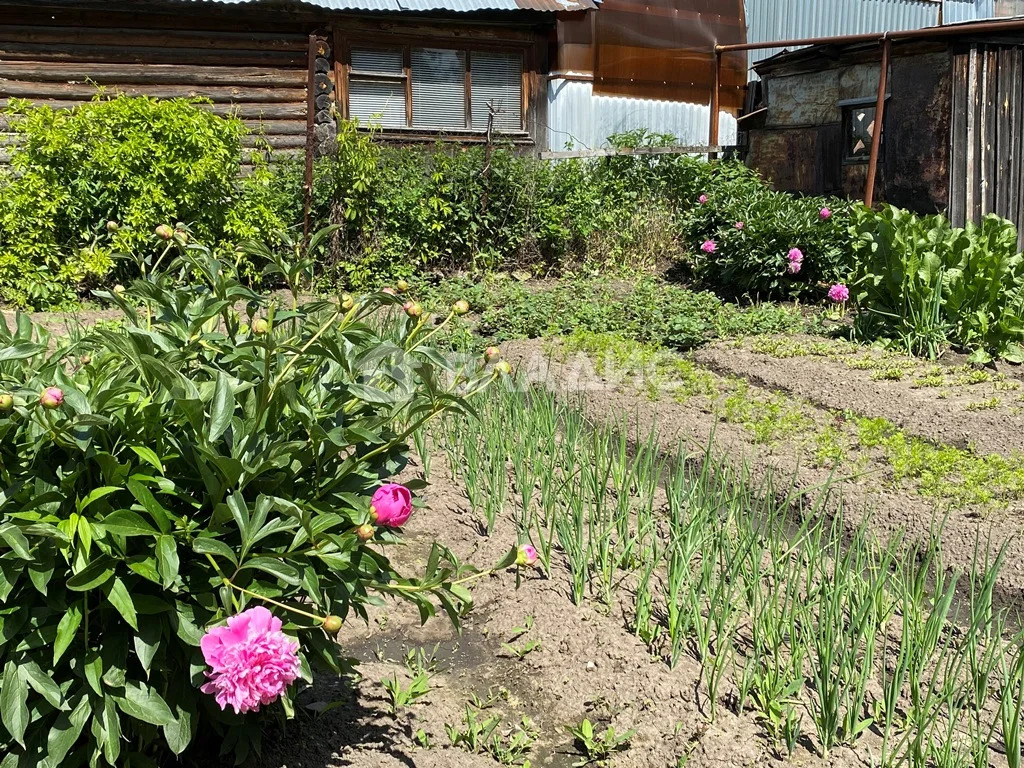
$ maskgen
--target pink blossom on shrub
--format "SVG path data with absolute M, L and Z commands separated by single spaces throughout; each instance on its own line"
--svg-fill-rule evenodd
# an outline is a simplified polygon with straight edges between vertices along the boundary
M 788 271 L 792 274 L 796 274 L 800 272 L 802 268 L 802 263 L 799 261 L 790 261 L 788 267 Z
M 835 284 L 828 290 L 828 298 L 835 302 L 840 303 L 845 302 L 850 298 L 849 289 L 843 284 Z
M 526 544 L 528 545 L 521 545 L 518 549 L 516 564 L 523 566 L 531 566 L 535 564 L 539 558 L 539 555 L 534 546 Z
M 790 262 L 800 263 L 804 260 L 804 255 L 800 249 L 794 247 L 788 252 L 787 257 Z
M 734 225 L 737 230 L 743 230 L 745 226 L 745 223 L 741 221 L 737 222 Z
M 709 254 L 714 253 L 717 249 L 717 243 L 713 240 L 707 240 L 702 244 L 701 248 L 704 252 Z
M 371 517 L 377 524 L 387 527 L 399 527 L 405 524 L 411 515 L 412 511 L 412 498 L 410 490 L 401 484 L 384 484 L 375 492 L 371 500 Z
M 60 407 L 64 401 L 64 394 L 61 389 L 54 387 L 47 387 L 40 396 L 40 404 L 47 409 L 55 409 Z
M 708 198 L 705 194 L 701 194 L 698 199 L 698 202 L 703 205 L 704 204 L 708 202 Z
M 214 695 L 222 711 L 229 705 L 239 714 L 254 711 L 277 700 L 285 690 L 299 675 L 298 643 L 281 631 L 282 622 L 264 607 L 257 606 L 227 619 L 227 625 L 212 628 L 203 637 L 200 644 L 205 660 L 212 670 L 206 674 L 210 681 L 200 687 L 202 692 Z
M 824 207 L 820 210 L 819 215 L 822 220 L 826 220 L 832 217 L 832 212 L 828 207 Z

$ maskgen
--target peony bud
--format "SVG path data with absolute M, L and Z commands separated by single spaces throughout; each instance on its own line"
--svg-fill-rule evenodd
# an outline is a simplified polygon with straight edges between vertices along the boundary
M 8 413 L 13 409 L 14 403 L 13 396 L 7 393 L 0 394 L 0 413 Z
M 356 532 L 357 537 L 364 542 L 368 541 L 374 537 L 375 531 L 372 525 L 368 524 L 364 524 L 357 527 Z
M 404 310 L 409 317 L 415 318 L 422 315 L 422 307 L 416 302 L 411 301 L 406 303 L 402 306 Z
M 531 545 L 521 545 L 518 549 L 516 561 L 516 564 L 522 566 L 532 566 L 539 560 L 539 555 L 536 549 Z
M 398 292 L 404 293 L 409 290 L 409 285 L 407 281 L 403 279 L 397 281 L 396 285 Z
M 485 349 L 484 353 L 484 357 L 486 362 L 492 362 L 496 360 L 500 357 L 500 349 L 495 346 L 490 346 Z
M 119 225 L 115 220 L 110 220 L 106 222 L 106 230 L 111 233 L 113 233 L 119 230 Z
M 92 356 L 88 354 L 81 355 L 80 361 L 83 366 L 87 366 L 91 364 L 92 360 Z
M 831 218 L 832 214 L 831 210 L 827 207 L 823 207 L 819 212 L 819 215 L 822 220 L 827 220 Z
M 125 292 L 125 287 L 120 284 L 116 284 L 113 289 L 113 293 L 116 295 L 123 295 Z
M 182 222 L 177 222 L 175 225 L 175 230 L 178 232 L 186 232 L 187 228 L 186 224 Z
M 174 234 L 174 230 L 168 225 L 164 224 L 157 227 L 154 233 L 162 239 L 166 240 L 170 240 Z
M 341 295 L 341 306 L 343 310 L 347 311 L 352 309 L 354 305 L 354 300 L 352 296 L 346 293 Z
M 743 230 L 745 226 L 745 223 L 741 221 L 735 223 L 735 229 L 739 230 Z
M 385 287 L 382 291 L 383 294 L 394 296 L 396 295 L 396 291 L 393 288 L 389 287 Z
M 329 615 L 324 619 L 323 626 L 324 630 L 330 633 L 337 633 L 341 629 L 343 622 L 341 618 L 335 615 Z
M 55 409 L 60 407 L 64 401 L 64 395 L 61 389 L 54 387 L 49 387 L 43 391 L 40 397 L 40 404 L 47 409 Z
M 256 335 L 263 335 L 269 332 L 270 328 L 269 322 L 263 318 L 258 318 L 252 322 L 252 332 Z
M 708 202 L 708 198 L 705 194 L 701 194 L 698 199 L 698 202 L 703 205 L 707 203 Z
M 463 315 L 467 314 L 470 310 L 470 306 L 468 302 L 464 300 L 459 300 L 453 304 L 452 309 L 453 312 L 458 315 Z
M 496 371 L 502 374 L 507 375 L 511 374 L 511 367 L 508 361 L 503 360 L 496 363 L 495 368 Z
M 395 528 L 404 525 L 412 514 L 412 495 L 408 488 L 400 484 L 389 483 L 381 486 L 374 494 L 371 500 L 370 514 L 373 521 L 382 526 Z

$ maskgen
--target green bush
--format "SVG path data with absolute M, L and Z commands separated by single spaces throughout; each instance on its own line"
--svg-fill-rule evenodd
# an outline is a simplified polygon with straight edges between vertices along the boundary
M 440 144 L 432 150 L 387 146 L 374 142 L 373 133 L 344 122 L 339 125 L 338 151 L 318 164 L 315 215 L 318 221 L 345 224 L 333 253 L 334 274 L 328 275 L 358 288 L 376 287 L 383 281 L 409 277 L 417 271 L 522 271 L 535 276 L 586 270 L 636 271 L 681 256 L 676 222 L 680 209 L 689 206 L 711 172 L 708 163 L 682 155 L 643 155 L 549 162 L 517 153 L 514 147 L 472 148 Z M 638 132 L 610 138 L 618 146 L 653 146 L 674 142 L 674 138 Z
M 247 237 L 265 237 L 288 224 L 281 197 L 268 196 L 269 176 L 265 167 L 239 185 L 240 141 L 247 129 L 240 120 L 215 116 L 199 99 L 105 98 L 101 92 L 89 103 L 66 111 L 14 101 L 6 111 L 21 142 L 13 153 L 10 172 L 0 179 L 0 299 L 35 307 L 69 304 L 83 284 L 95 283 L 111 270 L 116 255 L 156 247 L 153 231 L 159 225 L 184 221 L 203 241 L 225 246 Z M 116 232 L 107 230 L 107 221 L 117 222 Z
M 854 332 L 862 338 L 887 338 L 912 353 L 936 357 L 948 343 L 971 353 L 976 362 L 985 362 L 993 356 L 1024 363 L 1024 260 L 1017 250 L 1017 232 L 1012 223 L 992 214 L 986 217 L 980 226 L 970 223 L 964 228 L 953 228 L 941 214 L 921 217 L 888 205 L 877 212 L 861 207 L 857 210 L 852 231 L 857 265 L 853 291 L 859 310 Z
M 817 293 L 820 282 L 832 283 L 848 275 L 853 264 L 849 233 L 850 203 L 833 198 L 798 197 L 771 189 L 755 172 L 739 164 L 722 163 L 714 166 L 705 186 L 697 195 L 682 223 L 689 260 L 696 275 L 703 283 L 729 294 L 760 299 L 795 298 Z M 801 252 L 803 258 L 799 273 L 790 273 L 788 255 L 794 247 Z M 712 242 L 716 248 L 710 254 L 702 249 L 705 242 Z M 698 203 L 701 195 L 707 198 L 705 204 Z M 828 218 L 820 215 L 827 208 Z
M 274 314 L 267 299 L 242 286 L 231 267 L 196 245 L 181 250 L 168 270 L 135 282 L 124 292 L 105 295 L 124 312 L 121 325 L 82 331 L 73 339 L 54 339 L 21 315 L 13 331 L 0 322 L 0 752 L 2 766 L 158 765 L 187 750 L 205 766 L 217 752 L 243 761 L 270 722 L 294 715 L 297 695 L 318 670 L 340 671 L 342 649 L 323 628 L 326 616 L 365 615 L 364 606 L 383 592 L 415 601 L 425 619 L 438 601 L 454 620 L 468 604 L 469 594 L 455 576 L 464 570 L 443 547 L 434 546 L 422 581 L 400 578 L 384 553 L 400 532 L 378 526 L 375 547 L 365 547 L 356 527 L 372 521 L 369 505 L 373 489 L 404 467 L 409 435 L 435 414 L 466 408 L 466 398 L 490 383 L 496 370 L 474 361 L 464 366 L 420 345 L 426 328 L 400 311 L 394 297 L 377 294 L 350 309 L 319 301 Z M 199 687 L 207 680 L 199 643 L 204 630 L 249 607 L 268 606 L 300 644 L 301 678 L 279 701 L 245 716 L 222 710 Z M 40 393 L 51 386 L 61 389 L 63 402 L 51 392 L 45 408 Z M 178 285 L 180 276 L 194 276 L 198 284 Z

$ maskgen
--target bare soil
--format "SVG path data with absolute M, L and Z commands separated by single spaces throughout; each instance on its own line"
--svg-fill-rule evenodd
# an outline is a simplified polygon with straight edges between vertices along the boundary
M 372 612 L 369 626 L 359 622 L 345 626 L 338 640 L 359 662 L 360 679 L 319 683 L 311 699 L 325 703 L 338 697 L 345 704 L 320 717 L 303 721 L 273 738 L 260 768 L 482 768 L 501 765 L 493 758 L 451 747 L 444 726 L 462 727 L 466 704 L 474 697 L 495 702 L 482 715 L 502 714 L 506 731 L 527 715 L 541 734 L 529 755 L 532 765 L 569 768 L 581 758 L 565 728 L 588 718 L 600 729 L 612 724 L 618 733 L 636 729 L 628 748 L 614 755 L 613 768 L 665 768 L 683 764 L 699 768 L 743 766 L 827 765 L 845 768 L 861 764 L 863 757 L 849 749 L 838 749 L 824 763 L 804 744 L 788 763 L 775 756 L 752 713 L 737 716 L 721 705 L 714 723 L 708 721 L 706 695 L 701 690 L 699 663 L 684 657 L 674 670 L 629 632 L 620 611 L 589 602 L 577 607 L 570 600 L 568 574 L 556 566 L 549 579 L 535 569 L 522 570 L 518 590 L 514 571 L 488 577 L 473 587 L 475 607 L 458 635 L 445 618 L 434 618 L 421 628 L 417 612 L 397 602 Z M 491 536 L 482 536 L 459 484 L 451 480 L 442 456 L 435 456 L 424 500 L 428 508 L 410 521 L 408 548 L 391 556 L 405 571 L 414 572 L 425 564 L 418 560 L 430 542 L 438 539 L 480 567 L 498 561 L 516 539 L 511 520 L 501 520 Z M 392 717 L 381 681 L 395 674 L 408 685 L 404 654 L 419 647 L 430 653 L 435 647 L 438 666 L 428 696 Z M 540 641 L 540 647 L 521 660 L 501 647 L 532 616 L 533 628 L 513 642 Z M 414 737 L 422 729 L 432 747 L 423 749 Z M 871 735 L 862 744 L 873 744 Z

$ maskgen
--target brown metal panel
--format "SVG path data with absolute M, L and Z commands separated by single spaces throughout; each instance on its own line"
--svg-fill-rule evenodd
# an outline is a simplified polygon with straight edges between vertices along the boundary
M 594 14 L 595 92 L 634 97 L 708 103 L 714 76 L 714 44 L 743 42 L 746 34 L 742 0 L 652 0 L 642 3 L 631 0 L 605 0 L 600 11 Z M 747 80 L 746 59 L 742 54 L 725 54 L 723 58 L 720 99 L 723 108 L 734 110 L 740 107 Z

